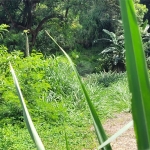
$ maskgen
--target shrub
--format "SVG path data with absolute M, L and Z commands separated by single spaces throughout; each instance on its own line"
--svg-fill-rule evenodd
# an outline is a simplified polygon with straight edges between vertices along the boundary
M 14 124 L 23 122 L 22 114 L 22 110 L 17 97 L 16 93 L 10 73 L 8 64 L 10 60 L 16 71 L 20 84 L 23 94 L 30 112 L 34 119 L 33 120 L 43 122 L 47 121 L 53 124 L 58 124 L 57 120 L 61 119 L 61 113 L 66 110 L 63 110 L 63 101 L 66 97 L 67 100 L 69 97 L 68 95 L 76 95 L 73 101 L 77 103 L 79 97 L 81 97 L 80 90 L 78 90 L 78 87 L 74 82 L 75 78 L 74 79 L 74 74 L 71 70 L 67 61 L 63 56 L 55 57 L 48 57 L 46 60 L 41 53 L 33 54 L 27 58 L 23 58 L 23 53 L 15 51 L 11 53 L 12 54 L 7 53 L 7 48 L 1 45 L 0 56 L 2 61 L 0 63 L 0 71 L 1 75 L 0 82 L 1 87 L 0 88 L 0 101 L 1 105 L 0 114 L 1 112 L 0 121 L 1 125 L 9 123 Z M 59 109 L 56 108 L 59 106 Z M 78 91 L 80 92 L 74 92 Z

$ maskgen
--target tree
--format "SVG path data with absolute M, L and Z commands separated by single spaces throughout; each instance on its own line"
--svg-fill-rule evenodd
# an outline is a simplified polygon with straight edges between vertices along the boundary
M 79 19 L 79 23 L 81 24 L 82 28 L 78 34 L 79 34 L 78 42 L 83 44 L 86 48 L 87 47 L 91 46 L 94 40 L 101 38 L 104 36 L 103 31 L 104 28 L 110 31 L 114 31 L 117 25 L 117 21 L 116 20 L 120 19 L 120 11 L 119 4 L 117 0 L 95 0 L 97 1 L 92 1 L 91 5 L 88 6 L 88 9 L 86 9 L 80 14 Z
M 0 3 L 2 11 L 0 15 L 2 19 L 0 21 L 4 23 L 10 25 L 11 29 L 14 29 L 20 31 L 27 30 L 27 28 L 30 32 L 31 36 L 31 46 L 34 46 L 36 39 L 37 36 L 40 30 L 42 30 L 42 25 L 43 27 L 44 23 L 51 19 L 56 18 L 60 19 L 61 21 L 63 18 L 63 17 L 61 13 L 57 11 L 56 13 L 55 9 L 57 8 L 57 2 L 59 5 L 59 1 L 54 0 L 49 2 L 46 0 L 42 1 L 38 0 L 1 0 Z
M 29 30 L 28 36 L 29 38 L 30 50 L 35 49 L 42 52 L 47 54 L 51 52 L 55 52 L 57 48 L 49 39 L 45 34 L 45 29 L 49 31 L 51 34 L 60 44 L 63 48 L 68 49 L 73 49 L 79 44 L 87 48 L 92 46 L 94 40 L 106 36 L 102 31 L 104 28 L 108 30 L 113 32 L 117 32 L 118 22 L 120 18 L 120 10 L 118 0 L 91 0 L 55 0 L 0 0 L 0 24 L 4 23 L 10 26 L 9 31 L 10 31 L 7 36 L 8 38 L 4 40 L 10 52 L 14 49 L 19 49 L 25 51 L 25 36 L 22 34 L 24 30 Z
M 80 12 L 84 11 L 89 6 L 90 6 L 91 1 L 79 0 L 81 1 L 73 0 L 62 0 L 64 1 L 58 0 L 0 0 L 0 19 L 1 17 L 0 23 L 4 23 L 9 25 L 10 27 L 10 36 L 14 35 L 15 37 L 15 38 L 12 37 L 13 41 L 9 42 L 7 41 L 9 46 L 10 42 L 12 46 L 23 42 L 18 43 L 15 39 L 19 40 L 23 37 L 16 38 L 16 34 L 20 34 L 24 30 L 29 30 L 30 47 L 38 46 L 42 46 L 39 44 L 44 42 L 46 41 L 41 41 L 45 38 L 44 35 L 44 29 L 47 29 L 57 37 L 59 37 L 58 40 L 60 40 L 62 36 L 63 38 L 63 42 L 61 43 L 66 43 L 65 41 L 69 36 L 69 38 L 73 37 L 74 33 L 73 33 L 75 29 L 71 27 L 73 22 L 78 14 Z M 39 34 L 38 43 L 36 41 Z

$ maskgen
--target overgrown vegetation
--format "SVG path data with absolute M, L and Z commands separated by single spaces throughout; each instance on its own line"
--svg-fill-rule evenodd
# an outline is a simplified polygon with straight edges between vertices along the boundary
M 52 58 L 43 59 L 42 54 L 37 54 L 27 58 L 20 58 L 22 53 L 9 54 L 3 51 L 3 57 L 7 55 L 7 62 L 5 59 L 1 64 L 2 68 L 1 70 L 5 69 L 2 74 L 1 83 L 1 120 L 0 124 L 1 140 L 1 149 L 5 148 L 18 149 L 35 149 L 34 145 L 30 139 L 24 124 L 22 116 L 22 112 L 17 95 L 14 88 L 13 81 L 12 81 L 8 66 L 8 61 L 11 61 L 16 71 L 27 105 L 39 134 L 41 137 L 46 149 L 65 149 L 64 128 L 65 128 L 69 141 L 69 145 L 71 149 L 92 149 L 98 146 L 98 142 L 96 139 L 94 131 L 92 129 L 92 123 L 88 109 L 82 94 L 81 93 L 73 73 L 68 64 L 66 59 L 63 56 Z M 129 110 L 130 108 L 130 96 L 126 79 L 126 74 L 121 74 L 115 75 L 109 72 L 109 73 L 94 74 L 86 76 L 82 79 L 88 88 L 88 91 L 97 110 L 101 110 L 98 114 L 103 121 L 108 117 L 112 117 L 114 113 Z M 115 107 L 111 107 L 109 106 L 115 105 Z
M 127 81 L 125 72 L 126 68 L 125 63 L 126 60 L 125 55 L 124 38 L 118 0 L 106 0 L 105 3 L 101 0 L 95 1 L 71 1 L 48 1 L 46 0 L 42 1 L 38 0 L 16 1 L 12 0 L 8 1 L 0 0 L 1 17 L 0 24 L 0 55 L 1 59 L 0 64 L 0 102 L 1 106 L 0 111 L 0 149 L 36 149 L 30 138 L 25 126 L 22 111 L 15 88 L 14 87 L 9 67 L 9 62 L 11 62 L 17 75 L 25 101 L 34 123 L 43 142 L 46 149 L 66 149 L 65 135 L 67 137 L 70 149 L 94 149 L 98 147 L 98 141 L 93 130 L 91 130 L 93 126 L 88 107 L 74 74 L 67 59 L 58 52 L 57 46 L 51 40 L 50 42 L 44 30 L 47 29 L 55 38 L 64 49 L 68 52 L 76 66 L 82 80 L 85 85 L 100 119 L 103 123 L 109 117 L 113 117 L 114 113 L 131 110 L 130 102 L 131 96 L 129 93 Z M 143 45 L 147 61 L 149 65 L 149 27 L 148 20 L 143 20 L 144 16 L 148 11 L 145 5 L 139 4 L 139 0 L 134 0 L 136 11 L 144 45 Z M 26 57 L 25 35 L 23 34 L 23 30 L 28 30 L 30 57 Z

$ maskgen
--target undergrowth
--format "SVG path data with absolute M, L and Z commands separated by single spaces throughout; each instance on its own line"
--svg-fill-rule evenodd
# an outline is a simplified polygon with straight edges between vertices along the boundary
M 99 145 L 94 132 L 92 129 L 92 120 L 83 96 L 77 84 L 73 73 L 67 61 L 63 56 L 55 57 L 50 57 L 45 60 L 41 54 L 35 54 L 28 58 L 22 58 L 21 53 L 8 54 L 5 50 L 1 54 L 2 60 L 0 63 L 1 70 L 0 81 L 0 101 L 1 105 L 0 114 L 0 136 L 1 140 L 0 145 L 0 149 L 7 150 L 7 149 L 11 150 L 18 149 L 23 150 L 25 149 L 34 150 L 35 148 L 30 138 L 27 130 L 23 121 L 21 107 L 13 85 L 8 66 L 8 62 L 11 61 L 16 71 L 21 87 L 24 96 L 29 110 L 34 123 L 40 136 L 41 137 L 46 149 L 51 149 L 56 150 L 61 149 L 65 149 L 65 131 L 69 140 L 68 140 L 70 148 L 75 150 L 82 149 L 94 149 Z M 98 74 L 90 74 L 81 78 L 87 87 L 89 94 L 101 120 L 103 122 L 109 117 L 113 117 L 113 114 L 128 110 L 130 109 L 130 94 L 129 94 L 127 81 L 125 73 L 121 74 L 102 72 Z

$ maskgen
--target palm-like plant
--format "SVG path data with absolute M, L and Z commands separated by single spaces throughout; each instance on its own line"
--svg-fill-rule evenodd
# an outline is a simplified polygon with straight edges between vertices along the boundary
M 106 33 L 106 34 L 110 36 L 110 39 L 105 39 L 105 38 L 101 40 L 106 40 L 110 42 L 111 43 L 110 46 L 107 47 L 100 53 L 104 55 L 104 57 L 110 58 L 108 60 L 110 61 L 112 66 L 111 65 L 112 70 L 117 69 L 117 71 L 119 71 L 118 69 L 121 69 L 123 71 L 125 68 L 125 64 L 124 66 L 125 60 L 125 54 L 124 41 L 124 37 L 123 35 L 117 36 L 116 34 L 105 29 L 102 30 Z M 117 68 L 120 66 L 122 66 L 122 68 Z
M 102 67 L 105 71 L 109 71 L 109 70 L 113 71 L 117 71 L 117 72 L 121 71 L 125 71 L 125 56 L 124 39 L 123 31 L 122 28 L 119 36 L 113 32 L 111 32 L 105 29 L 102 30 L 110 37 L 108 38 L 103 38 L 95 40 L 94 43 L 97 43 L 99 41 L 105 41 L 109 42 L 108 46 L 100 53 L 101 56 L 99 60 L 101 61 Z M 120 24 L 120 21 L 119 22 Z M 105 44 L 106 46 L 106 43 Z
M 122 28 L 122 21 L 119 21 L 120 25 L 121 25 L 120 28 L 121 26 L 120 32 L 119 30 L 120 35 L 118 35 L 113 32 L 107 31 L 109 30 L 103 29 L 103 31 L 110 37 L 108 38 L 103 38 L 98 40 L 101 40 L 110 42 L 110 45 L 105 48 L 100 54 L 102 54 L 103 58 L 109 67 L 110 70 L 115 71 L 113 70 L 120 71 L 125 71 L 125 50 L 124 43 L 125 45 L 124 38 L 124 32 Z M 149 25 L 147 19 L 140 27 L 141 36 L 144 43 L 144 50 L 147 58 L 149 58 L 146 60 L 149 60 L 150 52 L 150 42 L 149 37 L 150 39 L 150 33 L 148 33 Z

